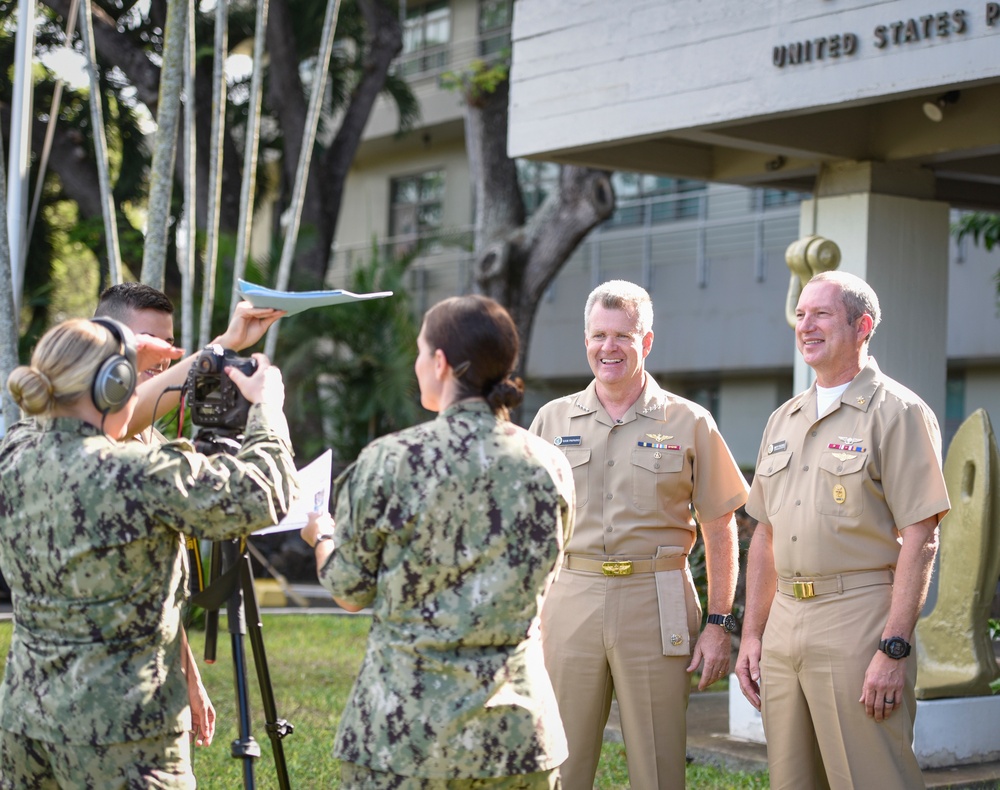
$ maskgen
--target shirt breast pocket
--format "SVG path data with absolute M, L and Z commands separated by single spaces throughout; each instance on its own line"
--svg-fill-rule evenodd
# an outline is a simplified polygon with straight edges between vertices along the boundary
M 683 468 L 684 458 L 680 452 L 660 451 L 636 448 L 632 454 L 633 500 L 634 506 L 640 510 L 656 510 L 664 507 L 670 492 L 673 481 L 670 476 L 681 472 Z
M 820 472 L 819 479 L 820 490 L 816 491 L 816 507 L 818 512 L 827 515 L 847 517 L 857 517 L 862 513 L 864 497 L 864 470 L 867 460 L 866 454 L 859 453 L 846 460 L 837 459 L 831 452 L 821 457 L 819 463 Z
M 589 464 L 591 456 L 591 450 L 587 448 L 570 448 L 562 447 L 563 451 L 569 462 L 573 472 L 576 494 L 576 504 L 577 508 L 583 507 L 587 502 L 589 497 Z
M 765 508 L 768 515 L 772 515 L 778 512 L 784 498 L 784 491 L 789 476 L 788 467 L 792 459 L 792 453 L 781 453 L 774 455 L 769 455 L 760 461 L 755 471 L 755 479 L 759 479 L 764 495 Z

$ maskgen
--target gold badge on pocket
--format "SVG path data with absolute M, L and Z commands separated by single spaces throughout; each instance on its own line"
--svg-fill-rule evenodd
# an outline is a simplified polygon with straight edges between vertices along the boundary
M 834 501 L 838 504 L 844 504 L 846 500 L 846 489 L 842 485 L 838 484 L 833 487 L 833 497 Z

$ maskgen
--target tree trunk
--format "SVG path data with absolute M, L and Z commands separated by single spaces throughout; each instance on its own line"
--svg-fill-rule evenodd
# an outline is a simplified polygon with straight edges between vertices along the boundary
M 522 350 L 517 372 L 522 376 L 527 368 L 528 351 L 535 314 L 545 290 L 590 230 L 613 214 L 615 198 L 608 171 L 564 165 L 560 170 L 559 188 L 551 193 L 527 222 L 514 161 L 507 157 L 508 85 L 506 80 L 495 92 L 474 103 L 466 103 L 467 142 L 476 188 L 475 281 L 478 290 L 506 306 L 519 330 Z
M 174 2 L 168 11 L 164 42 L 163 64 L 159 94 L 159 109 L 150 176 L 147 228 L 141 276 L 141 281 L 160 290 L 164 288 L 170 210 L 181 97 L 184 75 L 184 51 L 186 46 L 187 4 L 183 2 Z
M 391 63 L 402 48 L 402 32 L 396 12 L 382 0 L 356 0 L 365 17 L 370 43 L 363 77 L 355 87 L 333 142 L 323 153 L 312 160 L 302 214 L 302 222 L 314 235 L 314 242 L 297 253 L 295 269 L 297 283 L 303 288 L 322 287 L 327 272 L 347 175 L 360 143 L 363 131 L 375 102 L 384 85 Z M 294 185 L 296 164 L 299 160 L 304 120 L 307 113 L 307 104 L 298 74 L 298 63 L 291 21 L 283 4 L 277 2 L 272 8 L 268 25 L 268 48 L 272 66 L 268 97 L 269 103 L 279 119 L 284 136 L 283 181 L 287 189 Z

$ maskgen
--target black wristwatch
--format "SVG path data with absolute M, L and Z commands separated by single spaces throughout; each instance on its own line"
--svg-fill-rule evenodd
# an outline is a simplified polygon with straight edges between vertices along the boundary
M 892 659 L 899 660 L 908 656 L 911 651 L 911 645 L 901 637 L 895 636 L 888 639 L 882 640 L 879 644 L 879 650 L 883 652 Z
M 723 615 L 719 614 L 709 614 L 707 618 L 708 623 L 722 626 L 727 633 L 731 633 L 735 631 L 737 623 L 735 618 L 731 613 Z

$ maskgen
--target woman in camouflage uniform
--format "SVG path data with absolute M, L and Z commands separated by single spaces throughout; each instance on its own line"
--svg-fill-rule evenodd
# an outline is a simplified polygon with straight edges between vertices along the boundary
M 97 322 L 72 319 L 50 330 L 38 344 L 30 364 L 13 370 L 7 387 L 28 418 L 11 426 L 0 447 L 0 561 L 12 590 L 14 630 L 0 694 L 0 787 L 192 788 L 195 784 L 190 761 L 190 708 L 181 662 L 181 609 L 187 587 L 186 564 L 178 532 L 213 540 L 234 538 L 275 523 L 285 512 L 296 488 L 295 474 L 282 407 L 284 395 L 280 372 L 257 354 L 259 369 L 251 378 L 233 370 L 231 377 L 251 404 L 243 446 L 235 456 L 199 454 L 186 439 L 155 446 L 122 440 L 137 399 L 126 387 L 118 401 L 100 411 L 94 385 L 110 358 L 143 369 L 179 352 L 163 341 L 145 336 L 135 340 L 123 325 L 117 335 Z
M 551 788 L 560 786 L 557 767 L 566 757 L 565 736 L 541 653 L 537 616 L 572 528 L 575 495 L 571 471 L 562 452 L 508 421 L 508 410 L 522 402 L 522 384 L 510 378 L 518 353 L 517 331 L 507 312 L 494 301 L 477 295 L 447 299 L 427 312 L 419 338 L 415 368 L 424 407 L 440 414 L 435 420 L 382 438 L 371 444 L 337 482 L 336 541 L 329 516 L 313 517 L 302 535 L 315 549 L 320 580 L 342 607 L 354 611 L 371 605 L 374 615 L 366 655 L 338 732 L 334 753 L 342 762 L 343 788 Z

